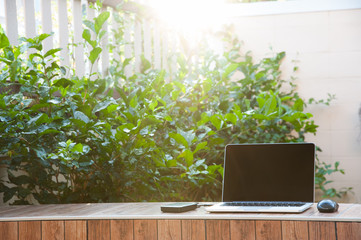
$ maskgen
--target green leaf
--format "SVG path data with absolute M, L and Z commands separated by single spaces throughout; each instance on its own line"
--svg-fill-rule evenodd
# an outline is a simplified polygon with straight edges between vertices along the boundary
M 95 32 L 95 27 L 93 22 L 89 20 L 84 20 L 83 22 L 86 27 L 87 27 L 95 33 L 96 31 Z M 84 35 L 84 32 L 83 33 Z
M 187 148 L 188 148 L 188 143 L 187 141 L 181 134 L 177 133 L 170 132 L 169 135 L 172 138 L 178 143 Z
M 47 114 L 43 113 L 42 113 L 40 114 L 39 114 L 35 117 L 31 118 L 28 122 L 28 125 L 30 125 L 34 124 L 39 125 L 43 123 L 45 123 L 49 121 L 49 118 Z
M 95 23 L 94 28 L 96 33 L 98 34 L 106 20 L 109 18 L 110 14 L 108 11 L 103 11 L 105 12 L 100 13 L 98 17 L 95 18 Z
M 188 168 L 189 167 L 193 164 L 194 157 L 193 156 L 193 152 L 188 149 L 187 149 L 181 153 L 178 157 L 179 158 L 184 158 L 186 162 Z
M 298 98 L 295 102 L 293 108 L 294 110 L 302 112 L 304 108 L 304 103 L 302 99 Z
M 88 29 L 84 29 L 82 36 L 85 41 L 86 39 L 86 43 L 87 41 L 94 49 L 96 46 L 97 42 L 92 40 L 91 39 L 91 34 L 89 30 Z
M 234 124 L 235 126 L 237 123 L 237 116 L 235 114 L 231 113 L 227 113 L 225 116 L 226 120 Z
M 107 108 L 110 105 L 116 103 L 112 100 L 108 100 L 106 101 L 102 101 L 97 104 L 94 108 L 92 112 L 95 113 Z
M 98 47 L 95 48 L 91 50 L 93 51 L 90 52 L 89 59 L 90 60 L 93 65 L 97 59 L 98 59 L 99 55 L 102 51 L 102 48 Z
M 53 55 L 58 52 L 62 50 L 62 48 L 58 48 L 54 49 L 51 49 L 45 53 L 44 58 L 49 57 L 47 56 Z
M 1 33 L 0 34 L 0 49 L 10 46 L 10 43 L 6 35 L 7 34 Z
M 81 143 L 77 143 L 71 150 L 72 152 L 76 152 L 81 153 L 83 152 L 83 145 Z
M 205 142 L 198 143 L 195 150 L 193 151 L 193 155 L 194 154 L 201 150 L 206 149 L 208 149 L 206 147 L 208 143 L 209 142 L 203 141 Z
M 89 116 L 86 116 L 83 112 L 77 111 L 75 111 L 74 116 L 75 119 L 80 120 L 86 123 L 88 123 L 90 121 L 88 117 Z
M 138 106 L 138 97 L 135 95 L 131 100 L 129 104 L 130 107 L 135 108 Z
M 61 87 L 60 86 L 64 88 L 66 88 L 66 87 L 74 85 L 74 83 L 70 80 L 65 78 L 61 78 L 61 79 L 55 81 L 53 85 L 57 87 Z
M 224 79 L 228 77 L 229 75 L 230 74 L 235 71 L 238 67 L 238 64 L 234 63 L 231 63 L 225 70 L 222 76 L 223 78 Z
M 219 115 L 215 115 L 211 116 L 210 120 L 213 125 L 214 126 L 215 126 L 217 130 L 220 130 L 223 124 L 223 122 L 219 117 Z
M 158 105 L 158 101 L 155 99 L 153 99 L 151 103 L 149 105 L 149 109 L 153 111 L 154 111 L 155 107 Z

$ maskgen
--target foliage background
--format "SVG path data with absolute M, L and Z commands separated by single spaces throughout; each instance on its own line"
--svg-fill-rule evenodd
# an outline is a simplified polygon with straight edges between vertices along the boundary
M 53 49 L 43 53 L 42 41 L 48 37 L 46 33 L 32 39 L 22 39 L 20 46 L 11 46 L 5 34 L 1 32 L 0 119 L 0 155 L 4 156 L 2 163 L 8 167 L 8 178 L 1 179 L 0 192 L 4 192 L 4 201 L 14 201 L 14 204 L 41 203 L 150 201 L 219 201 L 221 194 L 223 151 L 225 145 L 231 143 L 282 142 L 303 142 L 305 133 L 316 133 L 317 128 L 312 119 L 312 115 L 304 111 L 305 101 L 299 97 L 294 82 L 282 80 L 280 65 L 286 53 L 281 52 L 255 63 L 250 54 L 241 55 L 239 41 L 228 32 L 221 33 L 226 51 L 222 55 L 218 55 L 205 45 L 200 47 L 199 62 L 190 64 L 193 57 L 177 51 L 177 71 L 173 72 L 152 69 L 148 61 L 143 58 L 142 71 L 129 77 L 123 71 L 129 63 L 129 59 L 113 63 L 106 78 L 96 72 L 79 78 L 72 74 L 75 70 L 68 66 L 59 66 L 56 54 L 61 49 Z M 109 12 L 103 12 L 92 22 L 88 20 L 82 38 L 92 47 L 87 57 L 91 64 L 95 64 L 102 50 L 100 43 L 104 32 L 100 29 L 109 16 Z M 327 188 L 327 175 L 340 170 L 337 163 L 333 166 L 317 161 L 316 186 L 329 196 L 343 193 L 332 188 Z M 119 42 L 122 42 L 122 29 L 119 29 Z M 25 54 L 29 49 L 33 49 L 28 58 Z

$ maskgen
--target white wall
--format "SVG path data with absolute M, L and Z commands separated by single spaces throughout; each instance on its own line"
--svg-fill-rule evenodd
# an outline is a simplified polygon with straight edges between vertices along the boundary
M 282 13 L 258 15 L 234 17 L 232 21 L 235 25 L 236 32 L 240 39 L 244 41 L 244 50 L 251 50 L 256 58 L 264 56 L 271 52 L 270 47 L 275 51 L 286 51 L 286 58 L 283 65 L 284 79 L 288 78 L 294 65 L 292 61 L 297 60 L 298 71 L 294 75 L 297 79 L 298 91 L 303 98 L 326 99 L 328 93 L 336 95 L 336 100 L 332 101 L 331 106 L 309 105 L 307 110 L 313 114 L 315 122 L 319 126 L 317 136 L 307 135 L 307 141 L 316 143 L 324 151 L 318 155 L 320 160 L 329 163 L 340 162 L 340 167 L 345 169 L 346 174 L 333 174 L 334 186 L 338 188 L 343 187 L 353 187 L 355 195 L 347 195 L 340 201 L 349 202 L 361 202 L 361 121 L 359 114 L 361 103 L 361 11 L 360 0 L 359 7 L 341 10 L 329 10 L 315 11 L 300 11 L 296 13 Z

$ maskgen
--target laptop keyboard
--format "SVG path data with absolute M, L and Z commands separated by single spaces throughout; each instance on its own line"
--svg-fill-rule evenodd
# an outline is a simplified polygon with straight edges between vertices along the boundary
M 304 205 L 306 203 L 302 202 L 286 202 L 280 201 L 282 202 L 276 201 L 277 202 L 273 201 L 244 201 L 240 202 L 225 202 L 221 205 L 224 206 L 260 206 L 265 207 L 263 206 L 270 207 L 299 207 Z

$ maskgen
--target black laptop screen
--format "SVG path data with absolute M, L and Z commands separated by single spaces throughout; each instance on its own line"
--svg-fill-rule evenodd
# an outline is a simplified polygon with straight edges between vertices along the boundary
M 314 144 L 310 143 L 284 143 L 282 144 L 252 144 L 230 145 L 226 145 L 224 170 L 223 191 L 223 201 L 293 201 L 314 202 L 314 170 L 315 148 Z

